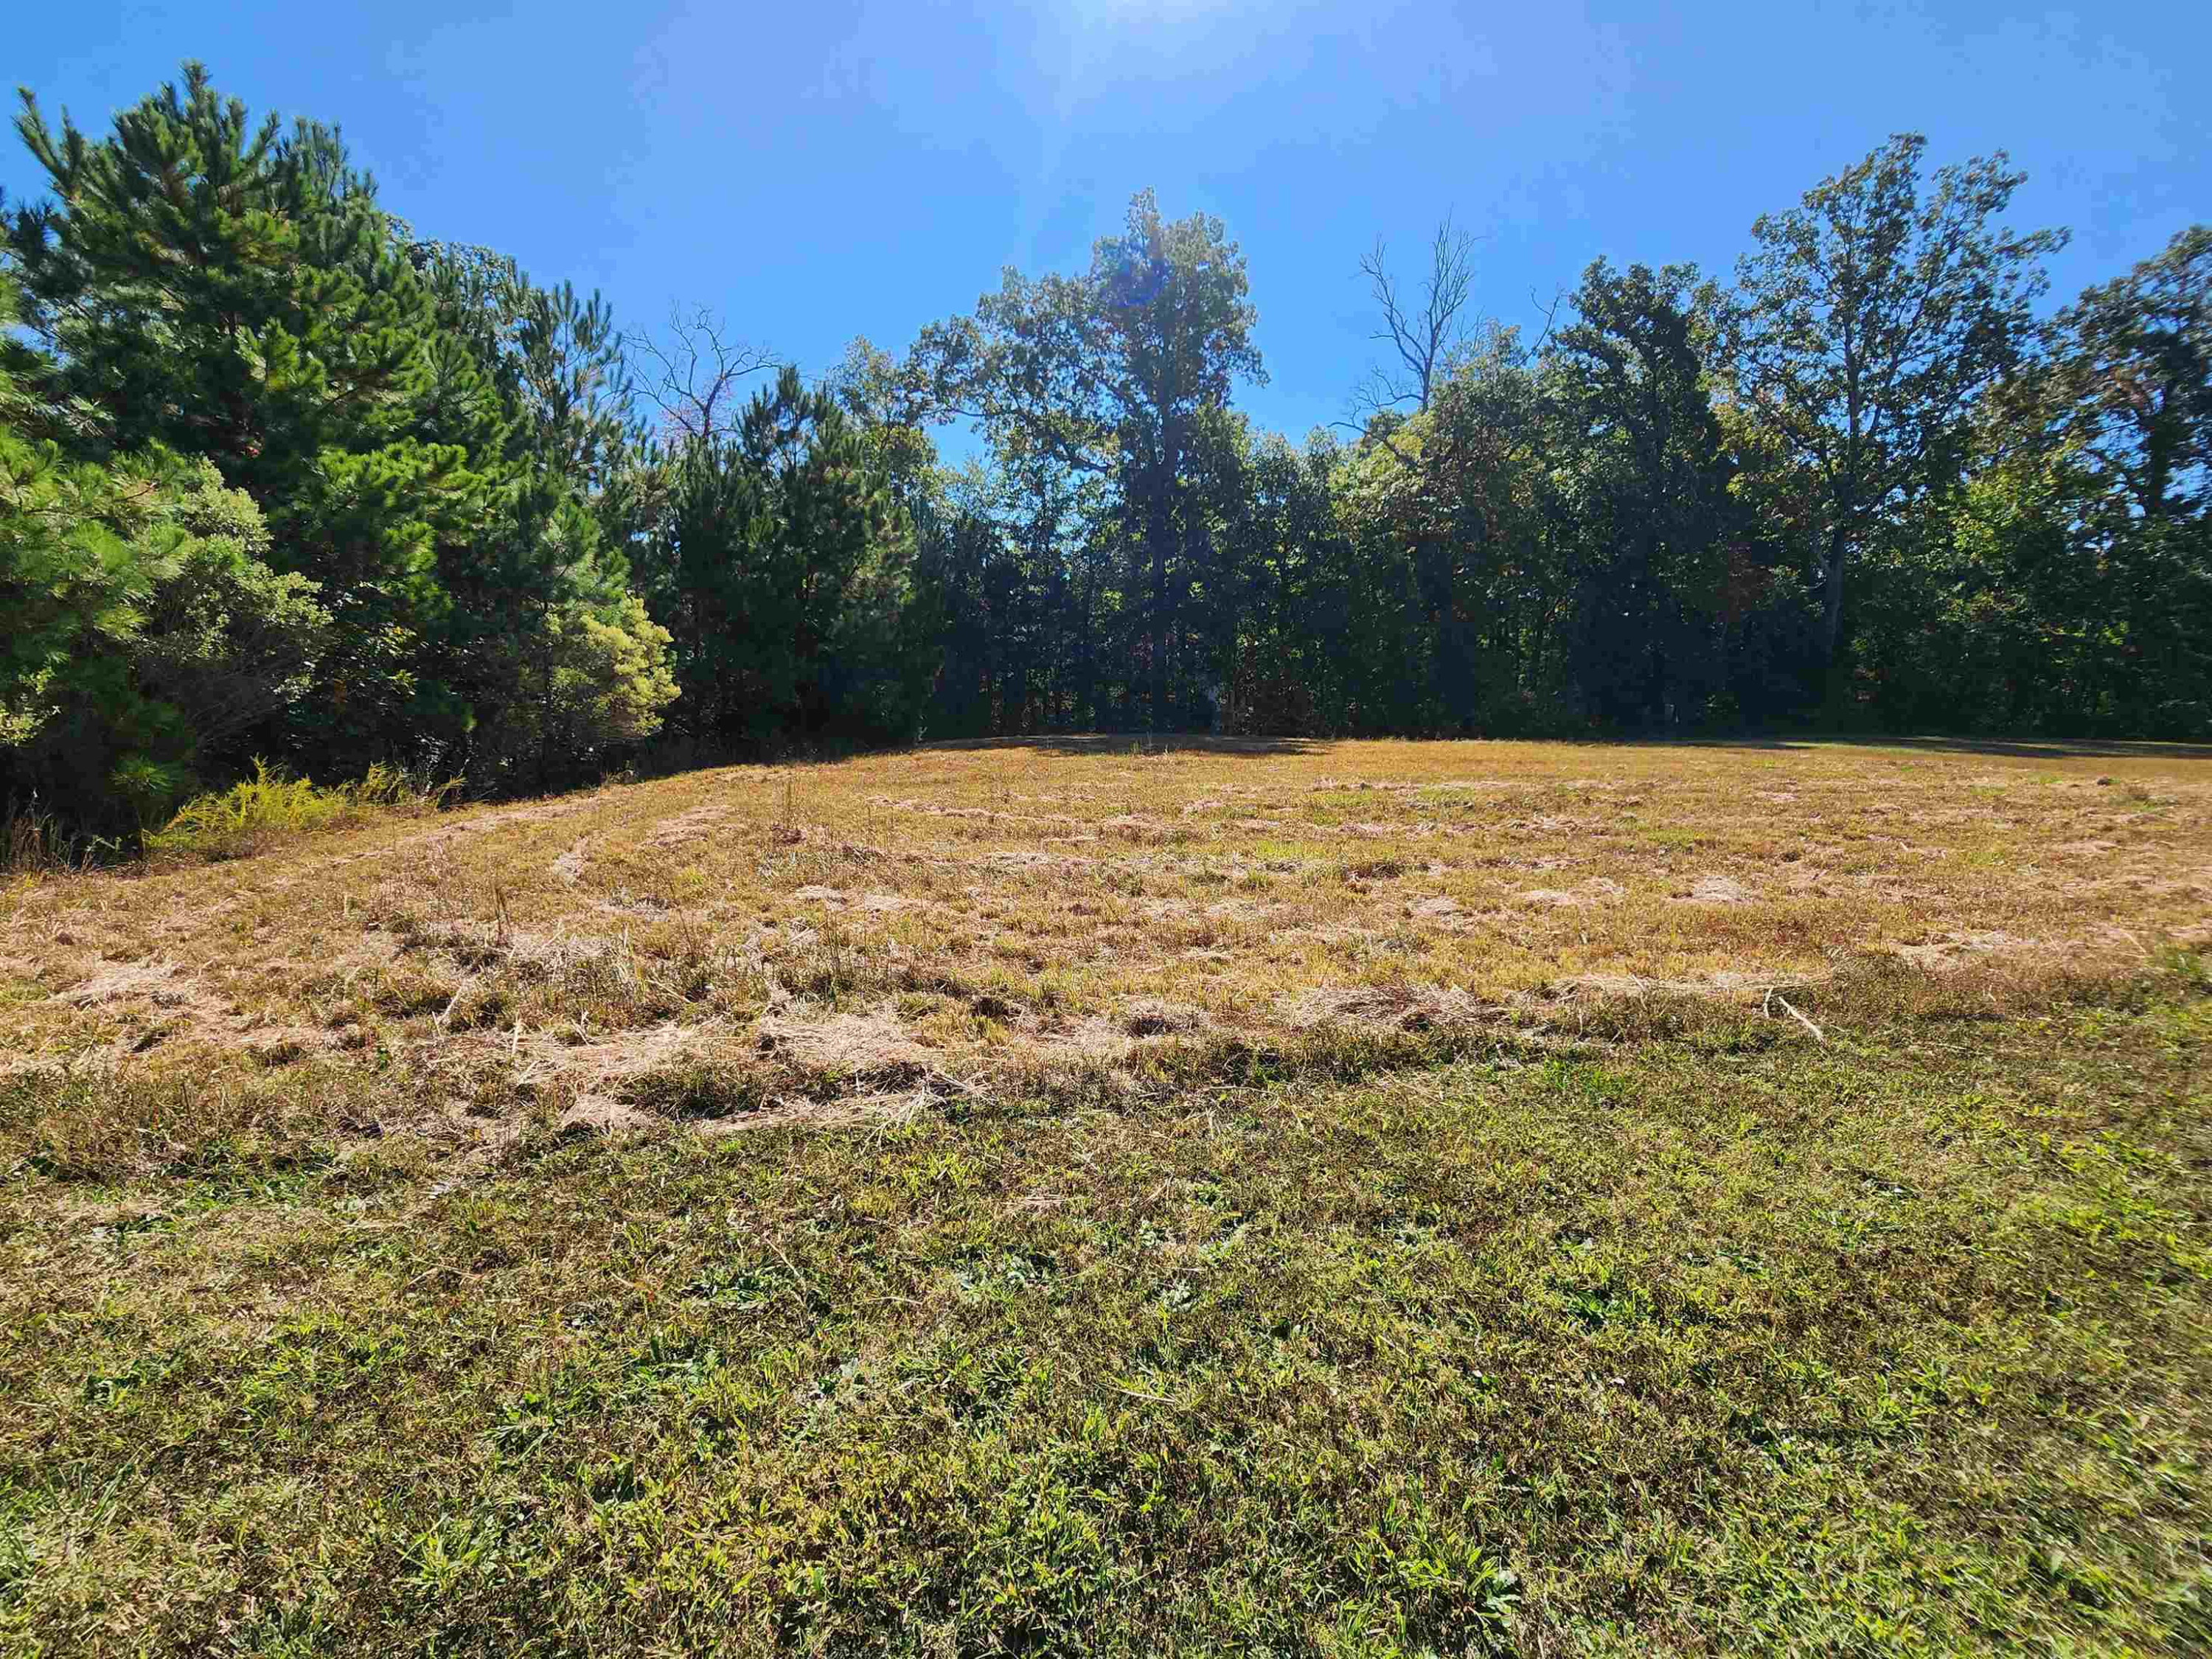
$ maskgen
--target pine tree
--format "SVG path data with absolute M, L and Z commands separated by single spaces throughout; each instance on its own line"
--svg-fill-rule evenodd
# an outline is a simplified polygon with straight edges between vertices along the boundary
M 43 401 L 31 388 L 56 383 L 55 365 L 12 341 L 0 350 L 0 799 L 33 799 L 81 825 L 131 831 L 172 804 L 209 768 L 237 757 L 228 745 L 305 687 L 328 635 L 328 620 L 309 581 L 268 568 L 268 533 L 251 498 L 226 488 L 210 462 L 182 462 L 159 449 L 105 461 L 73 457 L 54 434 L 82 430 L 88 412 Z M 9 316 L 13 295 L 0 289 L 0 329 Z

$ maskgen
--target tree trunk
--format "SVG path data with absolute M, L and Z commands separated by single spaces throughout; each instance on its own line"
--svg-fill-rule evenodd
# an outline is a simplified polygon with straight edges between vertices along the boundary
M 1150 507 L 1147 536 L 1152 564 L 1152 653 L 1149 694 L 1151 725 L 1155 732 L 1162 728 L 1167 714 L 1169 634 L 1171 622 L 1169 607 L 1168 557 L 1171 517 L 1169 497 L 1175 466 L 1164 433 L 1161 465 Z
M 1823 581 L 1820 599 L 1820 700 L 1832 708 L 1843 689 L 1843 676 L 1836 669 L 1836 650 L 1843 642 L 1843 559 L 1845 551 L 1842 515 L 1838 514 L 1834 531 L 1829 531 L 1827 540 L 1827 581 Z
M 1843 600 L 1846 539 L 1844 519 L 1840 514 L 1832 534 L 1826 577 L 1823 611 L 1823 660 L 1832 665 L 1839 644 Z

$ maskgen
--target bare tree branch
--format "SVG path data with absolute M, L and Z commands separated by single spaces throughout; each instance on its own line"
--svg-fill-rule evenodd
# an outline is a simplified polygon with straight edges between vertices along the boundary
M 1543 328 L 1537 340 L 1529 349 L 1531 356 L 1540 355 L 1549 344 L 1553 335 L 1558 311 L 1568 297 L 1565 289 L 1556 289 L 1553 297 L 1548 303 L 1540 299 L 1533 289 L 1530 293 L 1531 307 L 1543 311 L 1544 316 Z
M 726 434 L 735 424 L 738 387 L 749 377 L 782 368 L 782 362 L 773 351 L 729 337 L 721 318 L 704 307 L 672 307 L 665 333 L 662 337 L 641 337 L 635 345 L 643 392 L 659 411 L 664 437 L 711 442 Z
M 1370 337 L 1388 344 L 1397 362 L 1374 368 L 1354 392 L 1355 407 L 1366 416 L 1412 404 L 1419 410 L 1428 408 L 1438 378 L 1465 337 L 1464 313 L 1473 290 L 1474 236 L 1455 228 L 1449 214 L 1439 224 L 1432 240 L 1430 262 L 1418 306 L 1404 297 L 1389 266 L 1387 245 L 1380 240 L 1359 264 L 1379 312 L 1381 325 Z

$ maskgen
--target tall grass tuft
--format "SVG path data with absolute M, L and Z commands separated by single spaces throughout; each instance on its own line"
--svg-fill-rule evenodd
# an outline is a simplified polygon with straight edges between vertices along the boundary
M 0 874 L 32 875 L 80 871 L 107 861 L 121 853 L 121 842 L 73 830 L 58 817 L 32 806 L 10 805 L 0 810 Z
M 319 787 L 306 777 L 293 777 L 256 759 L 254 775 L 223 791 L 200 795 L 185 803 L 161 830 L 148 832 L 143 840 L 149 856 L 200 857 L 212 860 L 249 856 L 301 836 L 392 811 L 432 810 L 459 786 L 459 779 L 433 785 L 381 763 L 354 783 Z

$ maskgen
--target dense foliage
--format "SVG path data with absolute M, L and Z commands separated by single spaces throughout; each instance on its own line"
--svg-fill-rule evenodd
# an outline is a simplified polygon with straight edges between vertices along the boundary
M 1419 295 L 1402 295 L 1380 250 L 1367 262 L 1392 359 L 1368 382 L 1348 432 L 1289 443 L 1237 412 L 1235 388 L 1262 379 L 1246 262 L 1216 219 L 1166 219 L 1146 191 L 1079 273 L 1018 274 L 896 356 L 860 342 L 819 385 L 728 343 L 702 318 L 669 339 L 625 339 L 601 301 L 540 286 L 495 252 L 417 239 L 325 126 L 252 121 L 192 67 L 117 118 L 105 137 L 49 125 L 27 92 L 17 125 L 51 188 L 8 216 L 0 293 L 12 319 L 0 371 L 0 798 L 127 832 L 264 757 L 331 776 L 388 765 L 496 793 L 551 789 L 629 762 L 1076 728 L 1417 734 L 1666 730 L 1793 721 L 2190 738 L 2212 735 L 2212 228 L 2193 228 L 2133 270 L 2039 319 L 2040 259 L 2061 238 L 2005 227 L 2018 176 L 1998 156 L 1932 170 L 1908 134 L 1759 222 L 1732 286 L 1680 266 L 1592 264 L 1535 343 L 1469 313 L 1468 242 L 1445 228 Z M 933 434 L 959 421 L 976 437 L 964 465 L 941 464 Z

